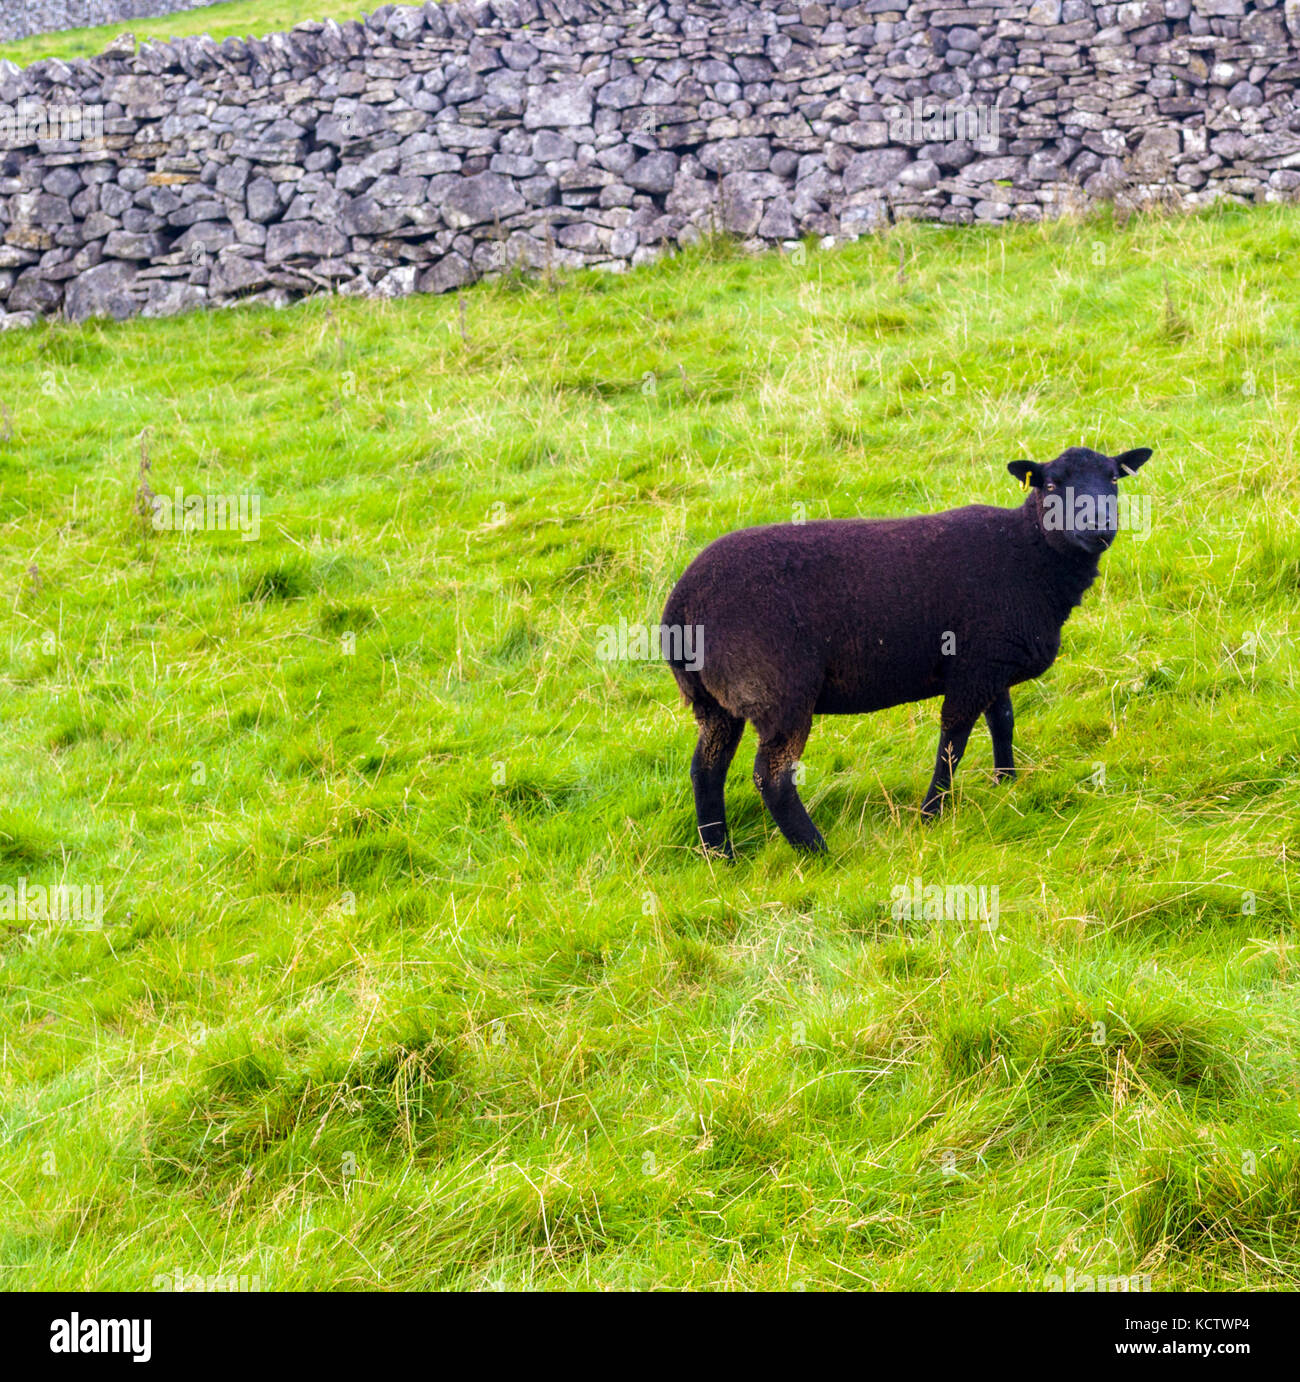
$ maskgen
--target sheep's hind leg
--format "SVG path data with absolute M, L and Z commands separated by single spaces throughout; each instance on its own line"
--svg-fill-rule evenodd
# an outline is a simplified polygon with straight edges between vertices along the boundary
M 788 842 L 797 849 L 813 852 L 826 852 L 825 841 L 811 820 L 799 796 L 795 781 L 795 771 L 811 727 L 811 718 L 792 732 L 767 735 L 760 732 L 760 743 L 754 766 L 754 779 L 765 805 Z
M 690 772 L 694 795 L 699 837 L 706 852 L 732 858 L 732 848 L 727 829 L 725 811 L 725 784 L 728 770 L 742 735 L 745 722 L 743 718 L 733 716 L 715 702 L 706 706 L 697 704 L 695 712 L 699 728 L 699 738 L 693 755 Z
M 1000 782 L 1004 779 L 1014 779 L 1016 775 L 1013 748 L 1014 714 L 1009 690 L 1004 690 L 983 713 L 992 737 L 995 781 Z
M 939 814 L 950 791 L 954 772 L 962 757 L 971 731 L 980 712 L 957 711 L 946 698 L 941 713 L 941 734 L 933 777 L 921 808 L 923 817 L 932 818 Z

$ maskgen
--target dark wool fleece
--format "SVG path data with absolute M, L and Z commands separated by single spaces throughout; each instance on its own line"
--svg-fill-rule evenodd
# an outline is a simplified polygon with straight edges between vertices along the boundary
M 668 598 L 662 625 L 678 634 L 676 651 L 665 641 L 665 656 L 701 730 L 691 769 L 700 836 L 707 850 L 730 853 L 723 800 L 726 772 L 747 720 L 759 734 L 754 780 L 778 826 L 797 848 L 822 849 L 825 844 L 798 796 L 794 774 L 815 714 L 862 713 L 941 695 L 939 756 L 921 811 L 929 817 L 940 810 L 974 722 L 983 714 L 992 732 L 996 778 L 1013 777 L 1011 686 L 1043 674 L 1059 652 L 1061 627 L 1097 575 L 1099 558 L 1115 537 L 1117 481 L 1134 473 L 1151 454 L 1145 447 L 1116 457 L 1072 447 L 1047 465 L 1015 461 L 1007 467 L 1029 490 L 1018 508 L 972 505 L 933 515 L 887 520 L 850 519 L 767 526 L 733 532 L 711 543 L 690 565 Z M 1098 515 L 1063 526 L 1046 515 L 1060 512 L 1062 496 L 1085 496 Z M 682 657 L 681 630 L 698 630 L 699 662 Z

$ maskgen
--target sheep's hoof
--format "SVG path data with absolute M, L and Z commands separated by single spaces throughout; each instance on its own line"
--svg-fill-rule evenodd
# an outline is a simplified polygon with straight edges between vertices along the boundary
M 800 853 L 814 856 L 825 855 L 829 853 L 825 839 L 817 832 L 811 840 L 791 840 L 790 842 L 794 849 Z
M 1017 776 L 1017 771 L 1014 767 L 1005 769 L 995 770 L 995 785 L 1005 781 L 1013 781 Z

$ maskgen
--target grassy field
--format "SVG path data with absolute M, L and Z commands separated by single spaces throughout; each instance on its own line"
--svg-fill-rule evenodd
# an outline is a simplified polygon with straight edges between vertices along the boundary
M 907 228 L 842 249 L 747 260 L 716 244 L 628 276 L 484 285 L 456 297 L 228 310 L 164 322 L 46 326 L 0 337 L 0 580 L 6 593 L 0 732 L 0 863 L 6 883 L 102 886 L 102 928 L 16 915 L 0 924 L 0 1281 L 7 1287 L 145 1288 L 178 1272 L 286 1288 L 1044 1288 L 1054 1274 L 1150 1275 L 1152 1289 L 1300 1284 L 1295 865 L 1300 843 L 1296 679 L 1300 222 L 1291 208 L 1261 208 L 1211 216 L 986 230 Z M 744 740 L 730 781 L 737 863 L 708 863 L 696 852 L 687 768 L 694 730 L 662 665 L 597 659 L 600 626 L 657 619 L 669 586 L 704 542 L 736 526 L 1021 500 L 1004 463 L 1076 445 L 1156 448 L 1136 483 L 1151 500 L 1151 535 L 1121 534 L 1048 675 L 1016 692 L 1021 780 L 993 790 L 988 734 L 976 730 L 950 814 L 931 828 L 917 820 L 938 733 L 936 702 L 815 725 L 803 793 L 832 850 L 825 862 L 796 858 L 760 809 Z M 153 532 L 137 514 L 142 480 L 153 492 L 260 496 L 260 532 Z M 925 885 L 998 887 L 997 921 L 895 918 L 892 890 L 918 876 Z
M 262 35 L 283 31 L 305 21 L 332 18 L 340 21 L 361 18 L 363 14 L 378 8 L 378 2 L 365 5 L 334 3 L 329 0 L 232 0 L 226 3 L 162 17 L 126 20 L 103 26 L 37 35 L 28 38 L 0 43 L 0 57 L 23 66 L 44 58 L 56 57 L 64 59 L 96 56 L 121 32 L 132 32 L 138 40 L 165 40 L 180 35 L 207 34 L 219 41 L 231 36 Z

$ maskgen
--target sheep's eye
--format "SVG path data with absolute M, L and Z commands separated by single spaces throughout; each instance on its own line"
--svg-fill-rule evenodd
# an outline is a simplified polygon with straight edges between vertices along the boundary
M 1051 492 L 1055 492 L 1057 488 L 1056 484 L 1053 482 L 1048 482 L 1045 487 L 1046 491 Z

